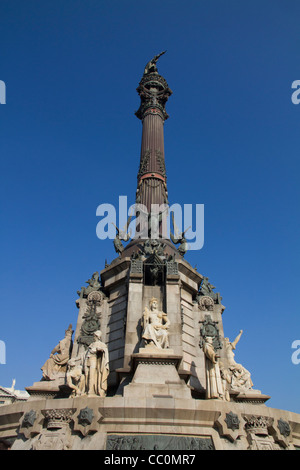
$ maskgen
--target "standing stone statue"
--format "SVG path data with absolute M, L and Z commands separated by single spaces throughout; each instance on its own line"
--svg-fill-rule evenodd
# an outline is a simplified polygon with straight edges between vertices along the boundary
M 219 357 L 216 352 L 213 345 L 213 337 L 205 336 L 203 343 L 203 349 L 205 356 L 205 364 L 207 384 L 206 385 L 206 397 L 209 399 L 215 398 L 216 399 L 221 399 L 225 400 L 225 392 L 223 382 L 220 371 L 218 360 Z
M 43 372 L 43 380 L 55 380 L 61 373 L 65 373 L 67 368 L 67 364 L 70 358 L 71 353 L 72 349 L 72 333 L 73 335 L 72 325 L 70 324 L 68 328 L 65 332 L 65 338 L 59 342 L 51 352 L 49 359 L 44 364 L 41 369 Z
M 170 322 L 167 317 L 166 313 L 158 310 L 158 300 L 153 297 L 149 303 L 150 311 L 146 306 L 143 314 L 143 321 L 144 329 L 142 337 L 145 341 L 147 345 L 150 344 L 155 346 L 160 349 L 165 349 L 169 348 L 169 338 L 168 329 L 170 325 Z
M 109 359 L 108 350 L 106 344 L 101 341 L 101 331 L 97 330 L 94 334 L 94 340 L 88 348 L 85 356 L 83 369 L 85 376 L 85 393 L 88 395 L 96 395 L 102 397 L 106 396 L 107 388 L 107 381 L 109 373 Z

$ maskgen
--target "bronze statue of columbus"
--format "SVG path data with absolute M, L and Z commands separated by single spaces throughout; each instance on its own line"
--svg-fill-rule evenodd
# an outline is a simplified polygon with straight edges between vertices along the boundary
M 154 58 L 149 61 L 146 66 L 144 70 L 144 75 L 151 73 L 158 73 L 158 72 L 156 64 L 158 60 L 166 51 L 164 51 L 159 54 L 154 56 Z

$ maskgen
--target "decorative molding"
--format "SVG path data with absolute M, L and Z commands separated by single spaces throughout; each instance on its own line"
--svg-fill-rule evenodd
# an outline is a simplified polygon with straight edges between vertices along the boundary
M 36 419 L 37 418 L 35 410 L 30 410 L 30 411 L 25 413 L 22 422 L 22 427 L 24 428 L 28 428 L 33 426 Z
M 166 172 L 165 161 L 163 157 L 161 150 L 156 150 L 156 159 L 159 166 L 159 170 L 164 177 L 166 176 Z
M 85 298 L 92 292 L 96 291 L 100 291 L 101 287 L 101 284 L 99 276 L 99 272 L 94 272 L 91 278 L 86 281 L 86 284 L 88 284 L 88 286 L 82 286 L 80 292 L 78 289 L 77 293 L 80 297 L 81 298 Z
M 87 299 L 87 309 L 83 317 L 83 322 L 81 326 L 80 335 L 77 340 L 77 343 L 82 344 L 87 348 L 93 341 L 93 336 L 95 331 L 99 330 L 101 326 L 100 323 L 101 316 L 101 312 L 97 311 L 97 307 L 102 305 L 103 300 L 103 296 L 101 292 L 97 291 L 92 291 L 94 292 L 89 293 Z
M 74 430 L 80 432 L 85 438 L 89 433 L 98 431 L 100 427 L 100 423 L 104 418 L 95 402 L 91 402 L 89 405 L 84 408 L 77 408 L 75 415 L 74 422 Z
M 46 426 L 48 430 L 51 429 L 60 429 L 64 427 L 69 425 L 73 418 L 72 417 L 75 411 L 75 409 L 69 408 L 64 408 L 60 409 L 52 409 L 42 410 L 42 412 L 46 420 Z
M 88 294 L 87 299 L 88 304 L 90 305 L 94 305 L 101 306 L 103 302 L 103 293 L 99 291 L 92 291 L 92 292 Z
M 206 295 L 202 297 L 199 297 L 198 300 L 198 306 L 200 310 L 205 311 L 213 311 L 214 306 L 214 302 L 212 298 Z
M 281 435 L 284 437 L 286 437 L 290 436 L 291 430 L 289 423 L 280 418 L 278 421 L 277 425 Z
M 204 339 L 206 337 L 212 337 L 213 339 L 213 345 L 215 350 L 220 349 L 222 349 L 222 344 L 220 339 L 219 330 L 217 326 L 218 322 L 212 320 L 211 316 L 207 314 L 204 321 L 199 321 L 202 325 L 200 328 L 200 340 L 199 344 L 202 349 L 203 345 Z
M 226 422 L 227 426 L 227 428 L 233 430 L 233 431 L 239 429 L 240 425 L 240 421 L 238 415 L 231 411 L 228 413 L 226 413 L 226 417 L 224 421 Z
M 143 272 L 143 261 L 139 259 L 133 259 L 132 258 L 131 263 L 130 273 L 138 274 L 142 274 Z
M 84 427 L 91 425 L 92 422 L 94 417 L 93 411 L 90 407 L 89 409 L 87 406 L 83 409 L 81 409 L 77 418 L 78 418 L 78 424 Z
M 243 419 L 240 412 L 235 413 L 231 410 L 228 412 L 222 411 L 215 423 L 218 429 L 220 435 L 226 437 L 231 441 L 235 441 L 239 437 L 246 436 L 245 428 L 241 424 L 243 421 Z
M 282 447 L 287 448 L 289 447 L 293 440 L 291 427 L 289 422 L 281 418 L 278 420 L 273 422 L 272 426 L 270 428 L 270 434 L 272 434 L 276 442 L 282 446 Z
M 24 435 L 26 439 L 30 439 L 31 438 L 35 435 L 40 433 L 42 429 L 42 424 L 44 420 L 44 417 L 36 410 L 32 409 L 29 411 L 25 412 L 19 421 L 19 433 Z
M 268 427 L 270 427 L 273 421 L 271 418 L 263 416 L 257 416 L 251 415 L 253 416 L 244 416 L 244 420 L 246 421 L 245 427 L 246 431 L 252 433 L 262 435 L 268 435 Z
M 166 264 L 167 269 L 166 271 L 167 275 L 177 275 L 179 274 L 178 267 L 178 263 L 174 261 L 167 261 Z
M 148 148 L 141 157 L 139 169 L 138 174 L 138 180 L 146 173 L 148 172 L 148 168 L 150 159 L 150 151 Z
M 221 304 L 222 298 L 219 292 L 214 292 L 215 286 L 214 286 L 209 282 L 209 278 L 204 276 L 201 282 L 201 283 L 198 294 L 197 295 L 197 302 L 203 296 L 207 296 L 212 298 L 213 302 L 217 304 Z
M 161 117 L 163 121 L 169 118 L 165 108 L 165 105 L 169 97 L 172 93 L 165 79 L 160 75 L 156 72 L 144 74 L 138 86 L 137 91 L 141 99 L 140 106 L 138 110 L 135 114 L 139 119 L 143 120 L 148 113 L 152 114 L 157 115 Z

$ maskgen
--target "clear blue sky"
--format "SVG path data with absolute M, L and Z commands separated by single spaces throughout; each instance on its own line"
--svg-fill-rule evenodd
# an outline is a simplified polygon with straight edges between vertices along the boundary
M 94 271 L 104 269 L 105 258 L 111 262 L 115 255 L 112 240 L 100 241 L 96 236 L 96 207 L 103 202 L 117 204 L 119 195 L 127 195 L 130 203 L 134 203 L 141 137 L 141 122 L 133 115 L 140 105 L 136 90 L 146 62 L 165 48 L 168 52 L 159 60 L 159 71 L 166 78 L 173 93 L 167 105 L 170 118 L 165 125 L 165 149 L 170 203 L 205 204 L 205 243 L 202 250 L 188 253 L 185 258 L 213 283 L 221 293 L 226 310 L 223 315 L 225 335 L 233 339 L 242 328 L 244 333 L 236 351 L 236 359 L 251 371 L 254 387 L 271 396 L 268 406 L 300 412 L 299 389 L 300 366 L 292 363 L 292 341 L 300 339 L 299 304 L 299 203 L 300 107 L 291 102 L 291 82 L 300 79 L 299 29 L 300 5 L 297 1 L 171 0 L 136 1 L 70 0 L 21 1 L 2 0 L 0 8 L 0 42 L 1 46 L 0 79 L 6 82 L 8 104 L 0 106 L 1 198 L 1 312 L 0 339 L 6 343 L 6 365 L 0 364 L 0 385 L 9 386 L 16 377 L 16 388 L 23 389 L 41 378 L 40 368 L 70 323 L 76 325 L 78 311 L 75 305 L 76 293 Z

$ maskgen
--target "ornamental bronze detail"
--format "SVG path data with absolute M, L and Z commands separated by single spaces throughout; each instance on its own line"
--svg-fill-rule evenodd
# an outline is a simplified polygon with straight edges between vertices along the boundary
M 213 345 L 215 350 L 220 349 L 222 349 L 222 344 L 220 339 L 219 330 L 217 325 L 218 323 L 217 321 L 213 321 L 210 315 L 205 315 L 205 319 L 206 320 L 198 322 L 202 324 L 200 328 L 200 340 L 199 344 L 202 349 L 204 342 L 204 341 L 206 337 L 212 337 L 213 339 Z
M 87 300 L 87 309 L 86 313 L 82 317 L 84 321 L 83 322 L 81 328 L 80 335 L 77 341 L 79 344 L 83 344 L 86 348 L 93 342 L 93 338 L 94 332 L 100 329 L 100 325 L 101 313 L 97 311 L 97 307 L 101 305 L 103 298 L 101 292 L 94 291 L 89 294 Z

